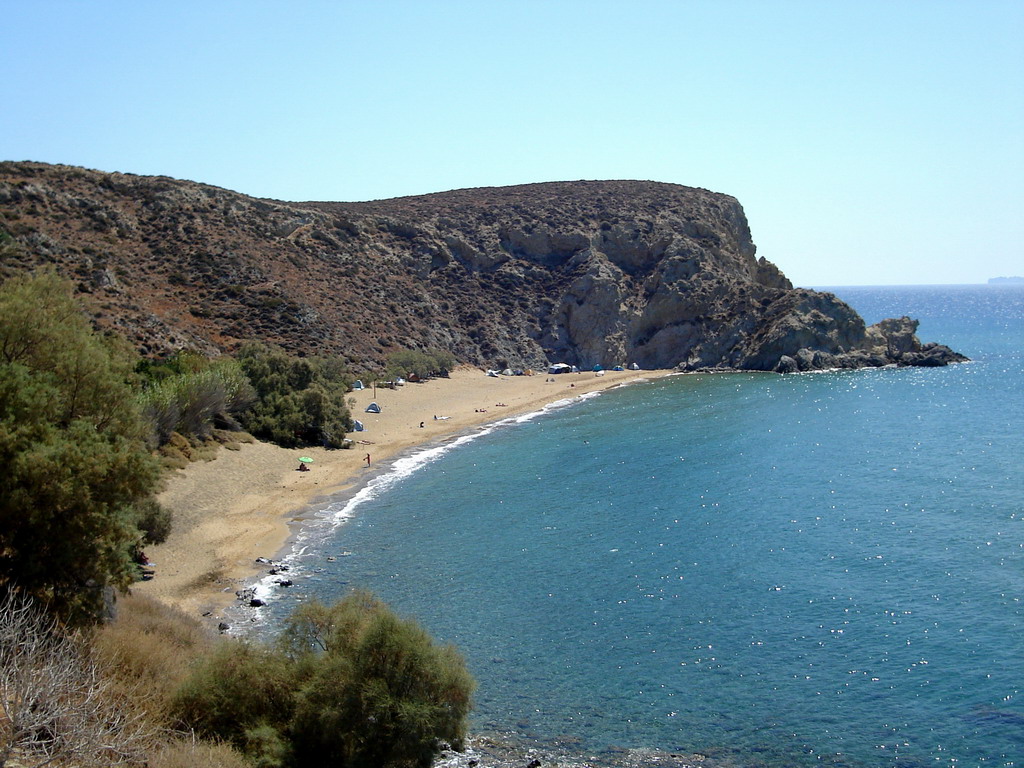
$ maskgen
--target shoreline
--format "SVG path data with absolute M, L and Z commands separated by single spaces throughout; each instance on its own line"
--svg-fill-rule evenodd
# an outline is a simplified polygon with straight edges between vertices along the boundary
M 572 374 L 492 377 L 475 368 L 461 367 L 447 378 L 407 384 L 396 389 L 370 388 L 349 392 L 347 398 L 353 417 L 364 423 L 365 430 L 348 435 L 356 442 L 352 449 L 286 449 L 258 441 L 241 445 L 239 451 L 220 449 L 215 460 L 193 464 L 170 475 L 158 501 L 171 511 L 175 523 L 167 542 L 146 549 L 155 571 L 155 578 L 134 584 L 132 590 L 198 616 L 216 626 L 238 602 L 235 592 L 251 586 L 266 575 L 266 564 L 256 559 L 275 560 L 290 553 L 303 526 L 340 494 L 350 493 L 346 505 L 369 483 L 403 457 L 418 455 L 480 429 L 541 411 L 559 401 L 574 401 L 585 395 L 671 375 L 673 370 L 584 372 Z M 308 472 L 297 471 L 299 455 L 314 458 Z M 365 409 L 372 402 L 378 402 L 381 413 L 367 413 Z
M 507 415 L 498 420 L 481 423 L 429 441 L 411 445 L 373 465 L 373 472 L 365 472 L 349 484 L 318 498 L 312 499 L 304 511 L 290 520 L 288 537 L 281 549 L 265 563 L 261 563 L 262 572 L 244 583 L 245 595 L 257 598 L 267 605 L 274 601 L 281 578 L 291 582 L 293 578 L 304 574 L 302 561 L 306 553 L 323 545 L 323 539 L 358 515 L 358 508 L 387 491 L 392 484 L 400 482 L 454 449 L 500 429 L 515 426 L 562 407 L 570 407 L 607 391 L 649 379 L 645 377 L 634 382 L 622 382 L 610 387 L 580 393 L 569 398 L 559 398 L 536 409 Z M 230 625 L 255 620 L 251 609 L 242 598 L 224 610 L 231 618 Z

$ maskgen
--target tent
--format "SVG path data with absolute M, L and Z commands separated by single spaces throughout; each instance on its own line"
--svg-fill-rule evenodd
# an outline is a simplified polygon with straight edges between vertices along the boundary
M 629 366 L 630 370 L 638 370 L 640 369 L 638 364 L 634 362 Z
M 366 407 L 365 412 L 370 413 L 381 413 L 381 409 L 378 403 L 372 402 Z
M 353 390 L 355 390 L 360 391 L 364 389 L 364 386 L 362 381 L 357 379 L 353 386 Z
M 568 364 L 562 363 L 557 363 L 550 366 L 548 370 L 548 374 L 556 374 L 567 373 L 571 372 L 572 368 Z
M 594 365 L 592 371 L 597 372 L 602 371 L 603 369 L 601 365 Z
M 615 365 L 612 370 L 615 371 L 622 371 L 625 369 L 620 365 Z
M 354 431 L 360 432 L 364 431 L 365 428 L 362 422 L 358 420 L 354 420 Z

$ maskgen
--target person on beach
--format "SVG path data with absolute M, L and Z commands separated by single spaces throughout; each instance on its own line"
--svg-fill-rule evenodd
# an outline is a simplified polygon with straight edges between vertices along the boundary
M 369 453 L 368 452 L 365 458 L 365 460 L 368 468 L 371 464 L 371 457 Z

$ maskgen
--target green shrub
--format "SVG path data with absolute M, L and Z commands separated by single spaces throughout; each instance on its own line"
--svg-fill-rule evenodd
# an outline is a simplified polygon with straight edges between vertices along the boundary
M 244 731 L 244 738 L 245 745 L 244 752 L 250 759 L 250 764 L 258 768 L 280 768 L 288 764 L 288 760 L 290 753 L 290 744 L 277 729 L 269 725 L 265 724 Z
M 182 725 L 204 736 L 225 739 L 247 755 L 266 757 L 262 752 L 267 745 L 282 738 L 279 734 L 270 740 L 269 733 L 281 734 L 291 717 L 293 709 L 293 691 L 296 685 L 295 668 L 284 655 L 272 649 L 236 641 L 223 641 L 196 669 L 179 690 L 174 700 L 173 711 Z
M 168 442 L 173 432 L 205 440 L 218 427 L 240 428 L 236 417 L 250 407 L 256 396 L 248 379 L 237 362 L 229 359 L 210 361 L 192 356 L 178 357 L 174 365 L 152 368 L 150 372 L 159 372 L 140 395 L 143 412 L 151 428 L 151 442 L 155 445 L 162 445 Z
M 459 653 L 451 646 L 436 646 L 427 632 L 414 621 L 399 619 L 388 607 L 367 592 L 356 592 L 329 609 L 315 602 L 302 607 L 288 622 L 281 643 L 286 652 L 309 670 L 297 697 L 292 732 L 297 763 L 306 766 L 409 766 L 429 766 L 445 743 L 462 746 L 474 683 Z
M 10 582 L 74 622 L 87 621 L 102 614 L 104 587 L 128 588 L 135 576 L 132 555 L 141 538 L 138 504 L 153 495 L 159 483 L 159 466 L 142 441 L 145 431 L 132 386 L 134 359 L 121 343 L 95 334 L 73 297 L 71 284 L 50 272 L 35 276 L 11 278 L 0 289 L 0 473 L 0 585 Z
M 252 434 L 286 447 L 313 444 L 336 448 L 343 445 L 346 433 L 352 430 L 353 424 L 344 398 L 351 387 L 351 378 L 338 358 L 293 358 L 279 348 L 263 344 L 250 344 L 239 352 L 238 361 L 254 387 L 258 401 L 240 417 L 241 424 Z
M 429 766 L 445 743 L 459 747 L 463 741 L 474 683 L 457 651 L 452 646 L 438 646 L 416 622 L 401 619 L 370 593 L 357 592 L 330 607 L 314 602 L 302 606 L 288 619 L 276 650 L 227 641 L 195 669 L 176 695 L 174 710 L 181 725 L 205 737 L 226 739 L 257 765 L 269 768 L 417 768 Z
M 393 353 L 388 357 L 386 369 L 387 375 L 393 378 L 398 377 L 409 378 L 413 376 L 423 379 L 447 374 L 455 364 L 455 357 L 446 351 L 433 349 L 428 351 L 414 350 L 399 350 Z
M 170 534 L 172 527 L 172 517 L 170 511 L 161 505 L 153 497 L 139 501 L 135 505 L 137 525 L 143 536 L 140 543 L 144 545 L 154 545 L 163 543 Z

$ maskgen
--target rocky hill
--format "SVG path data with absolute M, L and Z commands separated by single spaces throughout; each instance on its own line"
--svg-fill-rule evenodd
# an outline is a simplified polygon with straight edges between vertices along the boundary
M 832 295 L 794 288 L 774 265 L 757 257 L 743 210 L 734 198 L 700 189 L 640 181 L 585 181 L 474 189 L 364 203 L 289 203 L 255 198 L 199 183 L 34 163 L 0 163 L 0 276 L 51 264 L 76 282 L 98 327 L 118 331 L 149 356 L 187 347 L 214 354 L 255 338 L 276 342 L 298 354 L 340 354 L 357 369 L 377 367 L 398 348 L 442 348 L 464 362 L 493 367 L 538 367 L 557 361 L 584 366 L 637 363 L 644 368 L 794 370 L 888 364 L 939 365 L 963 359 L 943 346 L 918 344 L 915 322 L 905 317 L 867 328 L 856 312 Z

